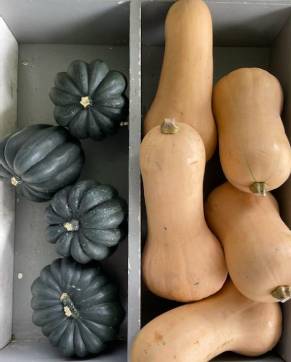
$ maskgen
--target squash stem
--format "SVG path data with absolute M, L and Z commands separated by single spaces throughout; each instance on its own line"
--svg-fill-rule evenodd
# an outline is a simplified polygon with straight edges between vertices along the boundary
M 250 185 L 250 191 L 255 194 L 262 196 L 266 196 L 267 192 L 266 187 L 266 183 L 264 182 L 254 182 L 254 183 Z
M 13 176 L 10 181 L 12 185 L 16 187 L 17 186 L 22 182 L 20 178 L 16 176 Z
M 271 292 L 271 294 L 274 298 L 283 303 L 291 299 L 291 286 L 279 286 Z
M 162 124 L 160 128 L 161 129 L 161 133 L 166 134 L 176 134 L 179 130 L 179 128 L 176 123 L 175 119 L 170 119 L 166 118 Z
M 69 295 L 67 294 L 69 293 L 63 293 L 60 298 L 61 301 L 64 307 L 64 313 L 66 316 L 67 317 L 77 318 L 79 317 L 79 313 Z
M 79 229 L 79 221 L 77 220 L 72 220 L 69 222 L 67 222 L 63 224 L 64 228 L 68 231 L 71 232 L 80 230 Z
M 80 103 L 83 107 L 84 108 L 86 109 L 88 107 L 92 105 L 92 104 L 91 100 L 89 96 L 83 96 L 85 97 L 81 97 L 81 99 Z

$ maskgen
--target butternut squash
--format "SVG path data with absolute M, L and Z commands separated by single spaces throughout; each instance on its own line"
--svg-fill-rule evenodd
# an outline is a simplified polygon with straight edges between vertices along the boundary
M 206 206 L 206 215 L 208 224 L 223 244 L 227 264 L 230 275 L 234 283 L 241 293 L 250 299 L 261 302 L 287 301 L 291 296 L 291 232 L 281 219 L 276 201 L 273 196 L 269 193 L 263 198 L 238 190 L 229 183 L 225 183 L 210 194 Z
M 164 118 L 174 118 L 178 121 L 187 123 L 196 129 L 204 141 L 207 159 L 210 159 L 215 150 L 217 139 L 217 133 L 211 105 L 213 78 L 213 36 L 211 15 L 207 6 L 202 0 L 179 0 L 171 6 L 167 15 L 165 25 L 165 46 L 163 63 L 158 88 L 152 104 L 145 118 L 144 125 L 144 134 L 155 126 L 159 125 Z
M 152 321 L 141 330 L 134 342 L 131 353 L 131 362 L 205 362 L 226 351 L 233 351 L 248 356 L 257 356 L 271 350 L 280 338 L 282 327 L 282 318 L 280 309 L 277 303 L 267 304 L 257 303 L 246 298 L 239 293 L 232 283 L 228 282 L 221 292 L 205 300 L 179 307 L 163 314 Z
M 205 221 L 203 206 L 203 181 L 205 165 L 205 151 L 202 139 L 194 129 L 186 124 L 176 123 L 172 120 L 166 120 L 161 127 L 154 127 L 145 137 L 141 145 L 141 170 L 143 181 L 148 223 L 148 233 L 142 259 L 143 275 L 146 284 L 151 291 L 159 296 L 176 301 L 187 302 L 202 299 L 216 292 L 223 286 L 227 274 L 223 252 L 220 243 L 208 228 Z
M 269 191 L 277 188 L 287 180 L 290 174 L 291 166 L 291 156 L 290 145 L 280 116 L 283 103 L 283 94 L 279 81 L 272 75 L 264 70 L 256 68 L 244 68 L 231 72 L 217 83 L 214 89 L 214 111 L 218 127 L 220 159 L 226 178 L 235 186 L 243 191 L 264 195 Z

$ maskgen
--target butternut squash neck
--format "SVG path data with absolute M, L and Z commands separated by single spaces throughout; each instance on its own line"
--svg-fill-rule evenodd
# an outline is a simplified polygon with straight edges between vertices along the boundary
M 229 280 L 220 292 L 213 296 L 202 301 L 182 306 L 165 313 L 153 320 L 141 330 L 133 345 L 131 357 L 133 362 L 207 362 L 223 352 L 230 351 L 249 356 L 258 356 L 272 349 L 280 337 L 282 329 L 282 318 L 281 311 L 277 303 L 263 304 L 252 301 L 240 294 Z

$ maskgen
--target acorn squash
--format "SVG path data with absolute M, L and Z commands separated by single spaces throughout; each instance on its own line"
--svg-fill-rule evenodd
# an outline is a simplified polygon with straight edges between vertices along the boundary
M 79 142 L 70 135 L 64 128 L 41 124 L 37 124 L 22 129 L 6 137 L 0 144 L 0 178 L 6 180 L 14 186 L 19 195 L 33 201 L 40 202 L 50 200 L 55 192 L 64 187 L 76 181 L 80 174 L 84 160 L 83 153 Z
M 48 239 L 51 243 L 55 243 L 57 252 L 63 256 L 72 256 L 78 263 L 86 263 L 92 260 L 101 260 L 110 255 L 124 235 L 124 232 L 120 226 L 126 218 L 126 206 L 124 201 L 120 199 L 117 192 L 112 186 L 100 184 L 94 181 L 87 180 L 81 181 L 72 186 L 69 186 L 56 193 L 46 211 L 48 225 Z
M 124 312 L 119 300 L 118 291 L 115 285 L 111 283 L 98 264 L 84 266 L 68 258 L 56 260 L 41 271 L 40 276 L 33 283 L 31 288 L 32 296 L 31 305 L 33 309 L 33 323 L 40 327 L 43 333 L 49 340 L 51 344 L 59 348 L 64 355 L 68 357 L 73 356 L 84 357 L 91 354 L 97 354 L 104 350 L 109 342 L 115 339 L 120 325 L 123 319 Z
M 127 85 L 126 77 L 121 72 L 109 70 L 108 66 L 101 60 L 95 60 L 89 64 L 83 61 L 78 60 L 71 63 L 67 72 L 58 73 L 55 80 L 55 86 L 51 89 L 50 96 L 51 100 L 55 104 L 54 115 L 56 122 L 63 127 L 67 127 L 72 135 L 80 139 L 89 138 L 100 140 L 109 135 L 116 132 L 119 126 L 121 121 L 127 117 L 128 109 L 128 104 L 127 99 L 124 93 Z

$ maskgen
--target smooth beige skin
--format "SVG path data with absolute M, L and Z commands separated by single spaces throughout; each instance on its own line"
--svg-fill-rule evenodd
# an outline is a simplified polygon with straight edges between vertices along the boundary
M 140 159 L 148 221 L 148 232 L 147 239 L 143 254 L 142 267 L 144 280 L 150 290 L 157 295 L 169 299 L 184 302 L 199 300 L 217 292 L 223 285 L 227 274 L 223 252 L 220 243 L 206 225 L 203 207 L 203 181 L 205 165 L 205 151 L 202 139 L 196 131 L 187 124 L 177 123 L 179 130 L 176 134 L 162 134 L 159 126 L 151 130 L 145 137 L 141 145 L 141 155 Z
M 240 191 L 229 183 L 225 183 L 210 194 L 205 209 L 208 224 L 223 244 L 228 269 L 233 282 L 243 295 L 258 302 L 272 302 L 279 301 L 270 294 L 279 286 L 291 286 L 291 232 L 281 219 L 279 213 L 277 203 L 269 192 L 266 197 L 261 197 Z
M 178 121 L 187 123 L 196 129 L 204 141 L 207 159 L 210 159 L 214 152 L 217 142 L 217 133 L 211 105 L 212 99 L 213 73 L 213 50 L 212 19 L 207 5 L 202 0 L 179 0 L 171 6 L 166 18 L 165 29 L 165 47 L 163 63 L 157 93 L 144 121 L 144 134 L 155 126 L 159 125 L 164 118 L 174 118 Z
M 290 145 L 287 137 L 280 116 L 282 110 L 283 98 L 282 90 L 279 81 L 268 72 L 258 68 L 241 68 L 230 73 L 219 81 L 214 88 L 214 112 L 218 126 L 220 159 L 225 176 L 235 186 L 243 191 L 250 192 L 249 186 L 254 182 L 266 182 L 266 190 L 272 190 L 277 188 L 287 180 L 290 174 L 291 166 L 291 154 Z
M 267 304 L 256 303 L 246 298 L 240 294 L 231 282 L 227 282 L 223 290 L 214 296 L 199 302 L 182 306 L 172 310 L 156 318 L 143 328 L 134 342 L 131 355 L 131 362 L 206 362 L 211 360 L 216 356 L 226 351 L 232 351 L 249 356 L 257 356 L 271 350 L 277 343 L 281 334 L 282 326 L 282 320 L 281 311 L 277 303 Z

